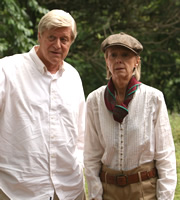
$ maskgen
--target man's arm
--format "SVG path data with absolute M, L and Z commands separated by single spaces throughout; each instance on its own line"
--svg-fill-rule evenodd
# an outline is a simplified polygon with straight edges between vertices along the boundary
M 1 58 L 0 63 L 0 111 L 1 113 L 3 103 L 4 103 L 5 89 L 5 75 L 3 69 L 3 62 Z

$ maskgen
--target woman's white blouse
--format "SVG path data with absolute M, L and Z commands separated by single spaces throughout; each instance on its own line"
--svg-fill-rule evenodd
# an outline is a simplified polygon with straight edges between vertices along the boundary
M 102 163 L 110 168 L 117 170 L 130 170 L 142 164 L 155 160 L 159 178 L 157 182 L 157 194 L 158 200 L 173 200 L 177 180 L 176 171 L 176 166 L 175 149 L 170 125 L 164 97 L 161 91 L 143 84 L 142 84 L 136 92 L 128 106 L 129 114 L 126 116 L 121 124 L 115 121 L 114 121 L 112 113 L 107 109 L 104 100 L 104 96 L 105 86 L 103 86 L 89 94 L 87 101 L 86 123 L 85 144 L 84 160 L 85 162 L 85 171 L 88 184 L 88 190 L 90 199 L 94 198 L 97 200 L 102 200 L 102 185 L 99 178 L 99 173 Z

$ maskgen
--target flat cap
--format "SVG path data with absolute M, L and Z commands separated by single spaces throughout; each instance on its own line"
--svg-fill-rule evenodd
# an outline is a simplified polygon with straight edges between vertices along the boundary
M 139 55 L 140 53 L 143 49 L 143 47 L 141 43 L 135 38 L 123 32 L 118 33 L 120 34 L 115 34 L 111 35 L 104 40 L 101 45 L 101 48 L 104 53 L 108 47 L 115 46 L 122 46 L 127 48 L 134 52 L 135 54 Z

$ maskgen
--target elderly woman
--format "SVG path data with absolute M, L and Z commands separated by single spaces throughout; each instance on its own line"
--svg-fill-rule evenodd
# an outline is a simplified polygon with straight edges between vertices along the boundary
M 85 165 L 85 172 L 88 185 L 89 200 L 156 200 L 173 200 L 176 183 L 176 164 L 174 144 L 165 101 L 162 92 L 156 89 L 139 82 L 141 65 L 140 56 L 140 52 L 144 49 L 139 41 L 130 35 L 123 33 L 118 33 L 110 36 L 103 41 L 101 46 L 105 56 L 105 60 L 107 68 L 107 77 L 109 80 L 107 86 L 103 86 L 92 92 L 87 99 L 86 126 L 84 159 Z

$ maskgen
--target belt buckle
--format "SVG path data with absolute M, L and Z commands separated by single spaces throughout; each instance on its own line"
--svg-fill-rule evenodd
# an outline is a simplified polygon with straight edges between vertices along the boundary
M 124 187 L 128 185 L 128 176 L 123 174 L 119 174 L 121 175 L 117 175 L 116 178 L 116 185 L 121 186 L 119 187 Z M 119 184 L 118 180 L 122 180 L 120 179 L 125 180 L 125 183 L 122 182 L 124 181 L 120 181 L 120 182 Z

